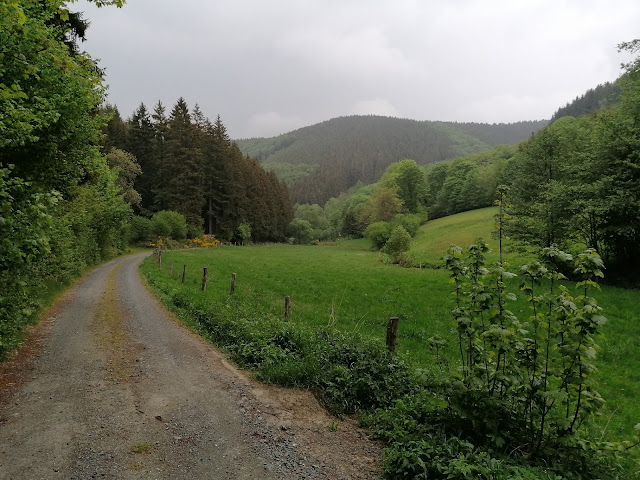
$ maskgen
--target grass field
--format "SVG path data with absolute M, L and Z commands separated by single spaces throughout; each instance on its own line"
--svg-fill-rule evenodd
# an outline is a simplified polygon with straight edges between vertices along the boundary
M 210 306 L 221 305 L 228 301 L 231 272 L 238 276 L 236 296 L 258 314 L 275 317 L 282 315 L 285 296 L 290 296 L 292 304 L 291 323 L 312 326 L 332 326 L 343 331 L 355 331 L 383 342 L 388 316 L 400 316 L 399 351 L 413 363 L 426 368 L 432 368 L 434 358 L 428 348 L 428 338 L 436 333 L 450 340 L 450 351 L 456 346 L 450 312 L 454 304 L 447 270 L 428 268 L 403 268 L 382 263 L 377 253 L 370 251 L 368 240 L 356 240 L 310 246 L 270 245 L 181 251 L 171 251 L 165 254 L 161 269 L 149 259 L 143 265 L 144 273 L 153 278 L 157 287 L 164 292 L 188 292 L 195 302 L 203 302 Z M 602 350 L 598 359 L 600 390 L 607 403 L 602 416 L 593 428 L 593 436 L 600 437 L 606 427 L 605 437 L 613 439 L 629 438 L 640 419 L 640 352 L 637 347 L 640 336 L 640 291 L 605 287 L 596 296 L 609 322 L 604 328 L 604 338 L 599 340 Z M 488 208 L 428 222 L 414 239 L 411 255 L 430 265 L 437 265 L 450 243 L 467 246 L 480 234 L 491 244 L 494 208 Z M 530 314 L 524 302 L 517 301 L 510 308 L 522 319 Z M 199 291 L 203 267 L 209 268 L 209 282 L 206 292 Z M 524 254 L 510 254 L 507 259 L 513 267 Z M 184 285 L 179 282 L 183 266 L 187 265 L 187 279 Z M 172 261 L 174 265 L 173 275 L 168 274 Z M 517 281 L 510 290 L 517 293 Z
M 416 236 L 412 239 L 410 251 L 408 253 L 414 264 L 439 268 L 443 266 L 442 258 L 449 246 L 453 244 L 465 247 L 472 243 L 478 237 L 482 237 L 494 250 L 486 257 L 491 264 L 499 260 L 498 247 L 498 240 L 493 238 L 495 221 L 493 217 L 498 213 L 498 207 L 489 207 L 442 218 L 429 222 L 420 228 Z M 517 247 L 507 241 L 504 245 L 505 254 L 504 261 L 508 262 L 513 265 L 520 265 L 526 262 L 530 255 L 521 247 Z

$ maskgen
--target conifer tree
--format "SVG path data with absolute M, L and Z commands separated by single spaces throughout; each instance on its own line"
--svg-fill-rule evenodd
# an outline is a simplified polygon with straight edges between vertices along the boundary
M 191 115 L 192 123 L 200 132 L 204 132 L 206 128 L 208 123 L 210 123 L 208 119 L 204 114 L 197 103 L 196 103 L 194 107 Z
M 151 116 L 154 134 L 153 151 L 156 167 L 156 173 L 152 190 L 153 200 L 153 211 L 160 211 L 165 209 L 161 202 L 161 195 L 158 188 L 164 183 L 165 160 L 166 139 L 168 128 L 168 120 L 166 116 L 164 104 L 158 101 Z
M 233 231 L 231 226 L 225 225 L 225 214 L 229 207 L 231 194 L 230 187 L 230 177 L 228 167 L 228 152 L 230 148 L 230 141 L 219 115 L 214 124 L 207 122 L 205 131 L 204 168 L 204 180 L 206 192 L 205 230 L 210 234 L 216 234 L 228 240 Z
M 124 150 L 128 149 L 127 140 L 127 132 L 128 126 L 122 118 L 116 105 L 106 104 L 102 110 L 110 117 L 105 129 L 105 136 L 103 140 L 103 149 L 106 154 L 113 148 Z
M 204 191 L 202 179 L 202 155 L 198 143 L 198 136 L 196 128 L 192 123 L 188 107 L 184 99 L 180 97 L 172 111 L 168 123 L 166 142 L 165 165 L 163 169 L 163 182 L 158 187 L 158 195 L 161 202 L 166 208 L 183 214 L 189 224 L 200 226 L 202 222 L 201 212 L 204 206 Z
M 274 224 L 275 226 L 274 234 L 275 236 L 274 240 L 280 240 L 286 237 L 287 229 L 294 216 L 293 209 L 287 187 L 284 182 L 279 181 L 275 174 L 271 171 L 267 172 L 270 187 L 270 191 L 274 192 L 275 200 Z
M 153 187 L 156 183 L 157 167 L 153 146 L 154 140 L 154 132 L 149 113 L 144 103 L 141 103 L 127 122 L 128 126 L 127 145 L 126 150 L 135 156 L 143 173 L 136 179 L 135 188 L 142 198 L 140 206 L 143 211 L 153 209 Z
M 255 158 L 243 155 L 237 145 L 231 141 L 228 132 L 219 115 L 213 123 L 208 119 L 196 103 L 191 113 L 182 97 L 173 108 L 169 118 L 165 114 L 165 109 L 161 102 L 156 103 L 151 119 L 143 104 L 137 109 L 125 126 L 128 131 L 136 132 L 127 142 L 132 150 L 141 145 L 151 145 L 150 150 L 138 149 L 147 160 L 146 176 L 148 184 L 145 213 L 162 210 L 173 210 L 183 214 L 190 225 L 201 227 L 204 219 L 204 231 L 224 240 L 243 240 L 247 228 L 238 229 L 243 224 L 251 230 L 251 237 L 258 241 L 279 241 L 284 239 L 293 216 L 293 212 L 288 189 L 272 172 L 266 172 Z M 107 138 L 107 144 L 113 143 L 115 139 Z M 150 140 L 145 143 L 139 139 Z

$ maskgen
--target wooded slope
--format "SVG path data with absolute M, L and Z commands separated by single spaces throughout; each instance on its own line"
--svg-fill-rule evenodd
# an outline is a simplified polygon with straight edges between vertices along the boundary
M 572 101 L 557 110 L 552 117 L 549 123 L 553 123 L 558 119 L 567 116 L 577 117 L 593 113 L 600 109 L 608 107 L 617 103 L 620 101 L 620 88 L 617 81 L 615 83 L 607 82 L 587 91 L 582 95 L 577 97 Z
M 322 203 L 355 185 L 358 181 L 369 183 L 376 182 L 390 164 L 406 158 L 412 159 L 422 165 L 484 151 L 497 144 L 514 144 L 529 137 L 545 125 L 546 121 L 519 122 L 512 124 L 485 124 L 420 121 L 377 116 L 348 116 L 330 120 L 275 137 L 241 140 L 237 142 L 243 153 L 256 157 L 268 168 L 274 169 L 280 177 L 288 181 L 293 201 L 300 203 Z

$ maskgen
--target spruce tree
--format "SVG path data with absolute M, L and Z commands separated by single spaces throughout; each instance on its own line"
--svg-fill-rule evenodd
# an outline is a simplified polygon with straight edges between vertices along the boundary
M 230 142 L 226 133 L 226 129 L 218 116 L 214 124 L 207 122 L 205 131 L 204 168 L 204 181 L 206 189 L 205 229 L 209 234 L 213 234 L 229 240 L 234 228 L 225 223 L 225 217 L 228 217 L 228 210 L 231 202 L 230 175 L 228 168 L 228 154 L 230 147 Z
M 128 126 L 127 145 L 126 150 L 135 156 L 143 173 L 137 179 L 135 185 L 135 189 L 142 197 L 140 207 L 143 212 L 153 210 L 153 190 L 154 186 L 157 182 L 157 164 L 153 149 L 154 139 L 154 131 L 148 111 L 144 103 L 141 103 L 127 122 Z
M 183 214 L 190 225 L 202 226 L 201 212 L 204 206 L 204 191 L 202 177 L 202 153 L 199 147 L 197 129 L 192 123 L 188 107 L 184 99 L 180 98 L 172 110 L 168 123 L 166 139 L 165 165 L 163 169 L 163 182 L 158 187 L 158 196 L 161 202 L 166 208 Z
M 207 222 L 209 230 L 222 238 L 230 240 L 236 228 L 243 220 L 239 213 L 240 203 L 237 199 L 243 196 L 246 187 L 242 181 L 236 181 L 239 177 L 236 171 L 238 166 L 236 162 L 237 153 L 233 148 L 225 126 L 218 115 L 215 122 L 211 125 L 208 131 L 209 137 L 209 146 L 207 164 Z
M 154 108 L 152 116 L 152 122 L 154 135 L 153 148 L 153 155 L 155 160 L 156 172 L 152 189 L 153 201 L 152 210 L 159 211 L 166 209 L 162 203 L 160 190 L 165 178 L 165 161 L 166 139 L 168 128 L 168 118 L 166 117 L 165 108 L 161 101 L 158 101 Z
M 127 132 L 128 126 L 121 117 L 118 109 L 116 105 L 106 104 L 102 110 L 110 117 L 105 128 L 105 136 L 102 143 L 104 152 L 107 153 L 113 148 L 124 150 L 128 149 L 127 140 Z

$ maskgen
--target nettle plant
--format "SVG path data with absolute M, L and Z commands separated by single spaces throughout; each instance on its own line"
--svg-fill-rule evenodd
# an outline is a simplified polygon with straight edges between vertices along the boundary
M 553 246 L 544 250 L 541 259 L 520 268 L 521 289 L 530 307 L 531 316 L 521 321 L 507 307 L 507 302 L 515 300 L 515 295 L 507 291 L 506 280 L 517 275 L 507 272 L 502 261 L 490 270 L 485 265 L 485 255 L 490 249 L 480 237 L 469 249 L 465 259 L 460 248 L 452 245 L 444 259 L 454 284 L 456 304 L 453 314 L 458 334 L 462 382 L 467 389 L 483 392 L 487 397 L 497 399 L 508 408 L 510 417 L 518 423 L 516 431 L 494 435 L 495 444 L 500 448 L 509 440 L 513 449 L 531 458 L 537 457 L 549 447 L 553 448 L 571 438 L 585 420 L 604 403 L 589 379 L 596 368 L 593 363 L 598 348 L 595 341 L 599 328 L 606 321 L 595 299 L 589 295 L 589 288 L 598 288 L 595 278 L 602 277 L 603 262 L 594 250 L 587 250 L 575 260 L 574 273 L 582 278 L 577 284 L 581 294 L 574 296 L 560 281 L 566 279 L 558 268 L 574 261 L 573 257 Z
M 581 427 L 605 403 L 594 387 L 592 375 L 596 369 L 594 363 L 598 349 L 595 339 L 606 320 L 591 292 L 599 288 L 597 280 L 603 277 L 603 262 L 595 250 L 589 249 L 574 257 L 555 246 L 543 249 L 539 259 L 521 267 L 518 274 L 509 272 L 503 258 L 506 194 L 506 186 L 498 189 L 499 212 L 496 216 L 496 237 L 499 242 L 499 261 L 492 266 L 487 265 L 486 256 L 490 249 L 481 237 L 465 251 L 452 244 L 444 258 L 453 286 L 455 306 L 452 311 L 457 334 L 458 369 L 452 368 L 441 354 L 447 344 L 437 335 L 428 340 L 441 373 L 448 368 L 450 376 L 442 375 L 440 398 L 446 402 L 446 406 L 423 415 L 423 431 L 440 428 L 447 438 L 456 437 L 497 458 L 506 459 L 559 474 L 564 478 L 618 478 L 620 466 L 615 460 L 615 453 L 630 449 L 640 444 L 639 438 L 615 443 L 590 440 L 581 433 Z M 518 283 L 523 299 L 529 306 L 530 315 L 517 317 L 509 307 L 517 298 L 511 291 Z M 564 284 L 567 279 L 562 272 L 569 272 L 576 285 L 570 289 Z
M 603 261 L 593 249 L 588 249 L 575 258 L 554 246 L 544 249 L 540 259 L 521 267 L 518 275 L 508 272 L 502 256 L 502 235 L 505 218 L 501 207 L 497 216 L 500 258 L 493 268 L 487 268 L 485 255 L 490 251 L 484 240 L 479 237 L 464 256 L 461 247 L 450 246 L 444 260 L 453 283 L 456 302 L 453 315 L 457 329 L 461 384 L 467 392 L 482 396 L 482 404 L 493 403 L 500 411 L 501 428 L 494 425 L 485 425 L 484 433 L 494 447 L 510 455 L 517 454 L 531 459 L 556 457 L 558 448 L 590 447 L 575 434 L 585 420 L 602 406 L 603 400 L 593 386 L 591 376 L 595 369 L 593 362 L 598 348 L 595 339 L 606 320 L 590 290 L 599 288 L 596 280 L 603 277 Z M 516 296 L 508 291 L 507 281 L 518 276 L 521 290 L 530 308 L 531 316 L 520 320 L 508 307 L 509 302 L 516 300 Z M 561 273 L 571 266 L 577 279 L 578 294 L 574 295 L 561 281 L 567 278 Z M 504 202 L 506 191 L 499 193 L 499 207 Z

